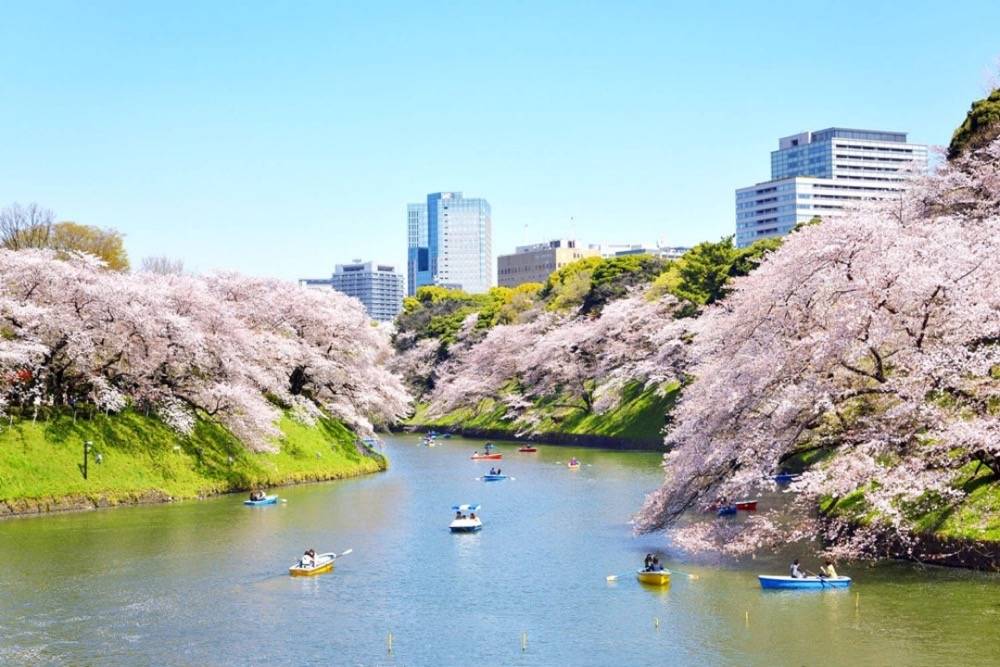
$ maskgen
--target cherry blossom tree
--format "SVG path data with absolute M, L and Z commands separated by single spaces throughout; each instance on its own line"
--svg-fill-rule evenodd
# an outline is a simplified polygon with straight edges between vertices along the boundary
M 360 303 L 334 292 L 320 293 L 283 282 L 228 274 L 205 277 L 143 273 L 130 275 L 101 271 L 102 263 L 89 255 L 72 254 L 63 262 L 50 251 L 26 250 L 17 252 L 0 250 L 0 393 L 7 408 L 41 403 L 55 407 L 84 403 L 112 413 L 130 406 L 153 409 L 164 421 L 181 432 L 190 432 L 198 415 L 216 419 L 254 450 L 273 449 L 282 408 L 307 422 L 325 411 L 364 433 L 405 413 L 409 398 L 399 381 L 384 367 L 391 351 L 384 333 L 372 326 Z
M 910 550 L 917 549 L 916 517 L 955 507 L 965 495 L 962 482 L 982 471 L 1000 479 L 1000 416 L 996 407 L 1000 390 L 1000 250 L 1000 140 L 987 146 L 946 164 L 897 201 L 863 206 L 848 215 L 798 230 L 752 274 L 738 281 L 734 295 L 702 315 L 692 353 L 694 382 L 686 388 L 667 439 L 664 485 L 649 496 L 635 523 L 640 532 L 671 528 L 678 543 L 693 549 L 713 547 L 741 554 L 806 536 L 820 536 L 831 551 L 850 556 L 868 556 L 890 544 Z M 791 504 L 741 524 L 723 520 L 689 523 L 687 517 L 722 497 L 735 498 L 772 486 L 771 477 L 788 458 L 799 455 L 815 461 L 791 487 Z

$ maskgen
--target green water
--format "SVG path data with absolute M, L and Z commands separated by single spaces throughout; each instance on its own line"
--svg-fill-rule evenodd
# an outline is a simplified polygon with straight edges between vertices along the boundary
M 1000 576 L 899 564 L 840 567 L 856 581 L 848 592 L 763 592 L 756 583 L 756 573 L 784 573 L 787 555 L 741 563 L 687 562 L 671 551 L 662 536 L 632 537 L 627 518 L 661 477 L 656 454 L 543 447 L 539 454 L 517 454 L 514 446 L 501 445 L 502 462 L 472 462 L 467 456 L 483 443 L 453 439 L 436 448 L 417 447 L 417 437 L 391 437 L 386 445 L 393 464 L 387 473 L 353 480 L 280 489 L 285 505 L 246 509 L 238 497 L 0 522 L 0 664 L 137 665 L 886 665 L 1000 665 Z M 630 575 L 647 551 L 658 551 L 673 568 L 698 575 L 696 581 L 680 576 L 666 589 L 643 588 Z M 353 549 L 330 575 L 306 579 L 287 577 L 286 569 L 308 545 L 320 551 Z M 448 533 L 452 503 L 481 502 L 485 530 L 472 536 Z M 515 479 L 491 484 L 475 479 L 494 464 Z M 574 454 L 585 464 L 575 473 L 563 463 Z M 606 582 L 608 574 L 625 575 L 617 583 Z M 393 654 L 386 650 L 392 632 Z

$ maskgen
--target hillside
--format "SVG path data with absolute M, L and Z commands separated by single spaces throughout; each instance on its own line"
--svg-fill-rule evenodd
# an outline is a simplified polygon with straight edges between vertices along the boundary
M 310 427 L 284 415 L 278 424 L 282 435 L 273 443 L 277 452 L 253 453 L 220 424 L 200 418 L 189 436 L 181 436 L 157 419 L 128 410 L 116 415 L 99 414 L 91 419 L 75 419 L 68 413 L 46 421 L 16 420 L 5 423 L 0 431 L 0 515 L 201 497 L 207 495 L 309 481 L 331 480 L 384 470 L 387 462 L 379 455 L 355 444 L 356 437 L 337 420 L 323 418 Z M 86 480 L 81 471 L 83 444 L 88 440 L 93 443 Z

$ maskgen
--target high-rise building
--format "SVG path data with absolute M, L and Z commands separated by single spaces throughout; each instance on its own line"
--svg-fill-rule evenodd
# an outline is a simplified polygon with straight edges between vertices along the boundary
M 779 139 L 779 149 L 771 153 L 771 180 L 736 190 L 736 243 L 742 248 L 759 239 L 786 234 L 797 224 L 819 216 L 823 218 L 844 215 L 845 209 L 864 201 L 897 197 L 908 187 L 908 179 L 927 170 L 927 146 L 907 143 L 907 133 L 839 128 L 835 127 L 813 132 L 806 132 Z
M 491 208 L 487 200 L 479 198 L 465 199 L 459 191 L 427 194 L 426 203 L 409 204 L 407 208 L 408 248 L 408 294 L 413 295 L 420 286 L 437 285 L 464 290 L 471 293 L 487 292 L 493 285 Z
M 303 279 L 298 282 L 304 287 L 318 289 L 333 289 L 358 299 L 363 304 L 371 318 L 383 322 L 392 321 L 401 312 L 404 292 L 403 276 L 395 271 L 394 266 L 357 260 L 348 264 L 337 264 L 330 279 Z
M 512 287 L 522 284 L 532 282 L 544 283 L 550 274 L 565 265 L 582 258 L 601 255 L 595 247 L 580 248 L 575 240 L 560 239 L 549 242 L 517 247 L 514 254 L 498 255 L 498 283 L 502 286 Z

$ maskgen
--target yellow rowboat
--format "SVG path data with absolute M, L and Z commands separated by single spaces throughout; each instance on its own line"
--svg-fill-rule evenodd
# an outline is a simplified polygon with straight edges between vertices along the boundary
M 310 567 L 304 567 L 299 563 L 288 568 L 290 576 L 313 576 L 325 573 L 332 572 L 334 568 L 334 559 L 331 557 L 325 560 L 317 557 L 317 565 Z
M 640 570 L 636 573 L 637 578 L 640 583 L 657 586 L 667 586 L 670 582 L 670 572 L 667 570 L 646 572 L 648 571 Z
M 316 555 L 314 565 L 310 567 L 304 567 L 301 560 L 289 568 L 289 574 L 292 576 L 312 576 L 332 572 L 334 568 L 334 562 L 337 558 L 352 553 L 353 549 L 349 549 L 339 554 L 331 552 Z

